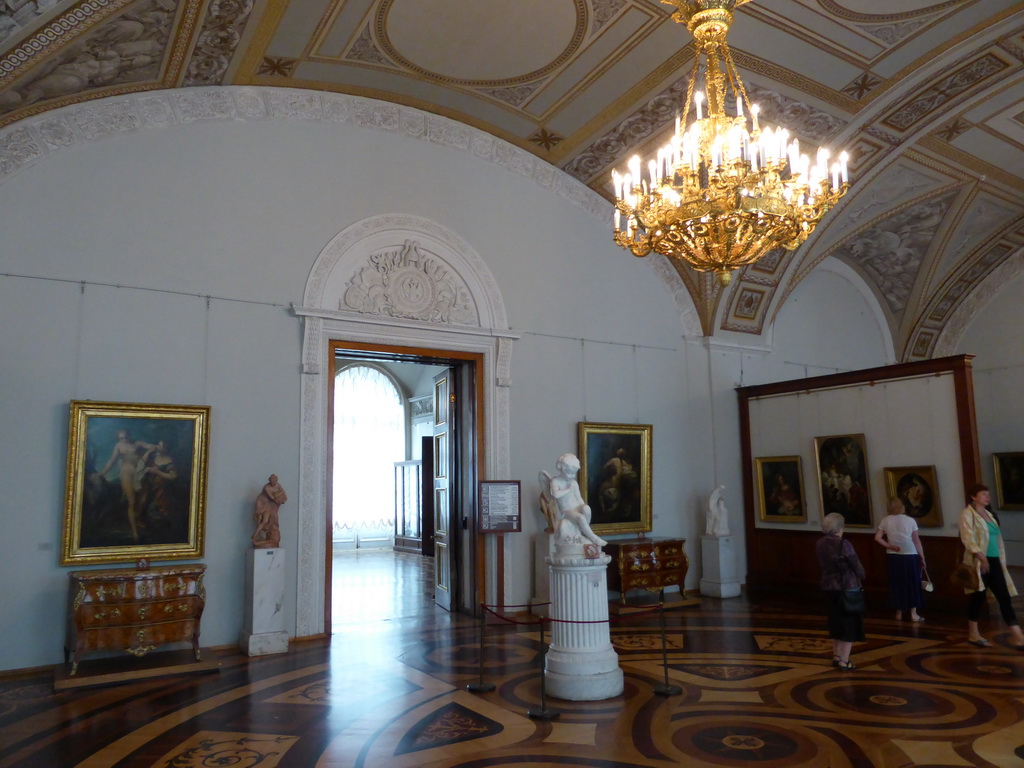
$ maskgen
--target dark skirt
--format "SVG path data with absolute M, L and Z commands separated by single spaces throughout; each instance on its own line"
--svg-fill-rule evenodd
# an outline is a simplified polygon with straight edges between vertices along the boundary
M 828 636 L 833 639 L 848 642 L 859 642 L 865 640 L 863 617 L 863 613 L 851 614 L 845 612 L 842 605 L 842 592 L 838 590 L 825 591 L 826 599 Z
M 886 555 L 890 604 L 893 609 L 904 612 L 923 608 L 923 593 L 921 585 L 920 555 Z

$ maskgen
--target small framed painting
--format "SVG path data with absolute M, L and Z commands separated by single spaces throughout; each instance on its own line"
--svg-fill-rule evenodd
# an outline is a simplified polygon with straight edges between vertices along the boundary
M 918 466 L 916 467 L 887 467 L 883 469 L 888 496 L 898 498 L 902 501 L 907 515 L 915 519 L 920 527 L 941 527 L 943 523 L 939 498 L 935 466 Z
M 800 456 L 755 458 L 760 504 L 760 520 L 767 522 L 790 523 L 805 522 L 807 518 Z
M 997 504 L 1000 509 L 1011 510 L 1024 510 L 1024 452 L 993 453 Z
M 868 466 L 864 434 L 850 434 L 837 436 L 815 437 L 815 446 L 822 517 L 832 513 L 843 514 L 846 527 L 871 528 L 872 522 L 868 476 Z
M 169 560 L 203 556 L 210 406 L 136 404 L 88 401 L 71 401 L 61 565 Z
M 582 496 L 592 510 L 591 527 L 598 535 L 647 532 L 652 530 L 651 492 L 652 486 L 652 425 L 639 425 L 578 422 L 579 455 L 581 466 L 579 481 Z

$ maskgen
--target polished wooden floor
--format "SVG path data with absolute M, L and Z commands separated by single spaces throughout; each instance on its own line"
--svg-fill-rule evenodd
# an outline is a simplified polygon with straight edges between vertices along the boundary
M 1024 653 L 1009 647 L 1004 627 L 988 621 L 993 649 L 967 645 L 962 622 L 929 617 L 924 623 L 895 622 L 881 607 L 869 615 L 867 641 L 854 647 L 855 672 L 834 669 L 821 615 L 814 610 L 711 599 L 666 613 L 667 674 L 657 619 L 650 615 L 616 618 L 611 632 L 627 682 L 624 695 L 602 702 L 545 701 L 551 720 L 529 717 L 543 711 L 538 666 L 542 646 L 537 624 L 488 625 L 481 676 L 477 622 L 432 607 L 426 562 L 416 556 L 377 552 L 341 555 L 335 564 L 334 635 L 329 641 L 293 643 L 288 654 L 250 659 L 225 650 L 220 671 L 54 693 L 52 671 L 0 677 L 0 768 L 263 768 L 575 766 L 622 768 L 629 766 L 736 766 L 828 768 L 1024 767 Z M 496 685 L 492 692 L 472 693 L 465 686 L 481 679 Z M 681 693 L 658 695 L 665 676 Z

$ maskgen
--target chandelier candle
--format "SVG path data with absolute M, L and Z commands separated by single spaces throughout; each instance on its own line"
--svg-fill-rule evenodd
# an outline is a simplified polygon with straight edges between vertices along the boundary
M 750 0 L 661 0 L 678 8 L 672 18 L 685 25 L 694 37 L 696 53 L 681 117 L 676 117 L 675 131 L 667 144 L 648 162 L 646 179 L 642 174 L 639 155 L 629 159 L 626 174 L 611 173 L 616 201 L 614 241 L 640 258 L 654 252 L 685 262 L 698 271 L 715 271 L 723 285 L 728 285 L 733 270 L 752 263 L 778 247 L 793 250 L 806 240 L 821 219 L 848 190 L 847 154 L 843 151 L 832 165 L 828 149 L 818 148 L 813 163 L 785 129 L 760 128 L 758 106 L 750 103 L 725 39 L 736 6 Z M 736 116 L 725 115 L 724 102 L 727 86 L 736 101 Z M 706 93 L 694 90 L 702 56 L 706 59 L 704 85 Z M 688 124 L 691 97 L 694 103 L 696 119 Z M 744 112 L 744 101 L 750 116 L 749 128 Z M 707 117 L 702 108 L 706 97 Z M 626 228 L 620 228 L 624 216 Z

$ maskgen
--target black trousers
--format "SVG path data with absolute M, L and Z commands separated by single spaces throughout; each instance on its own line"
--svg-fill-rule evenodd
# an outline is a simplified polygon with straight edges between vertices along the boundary
M 988 557 L 989 569 L 988 573 L 982 575 L 983 582 L 987 590 L 991 590 L 999 605 L 1003 620 L 1009 627 L 1019 623 L 1011 603 L 1011 599 L 1003 571 L 1000 559 L 995 557 Z M 968 610 L 968 621 L 978 621 L 987 598 L 987 591 L 977 591 L 969 595 Z

